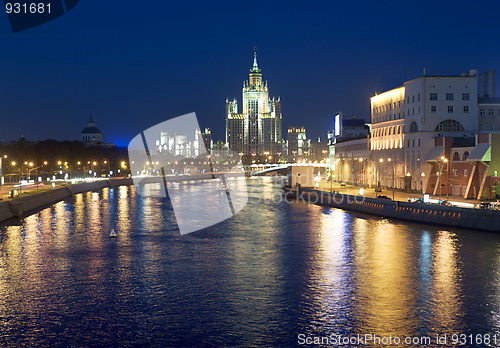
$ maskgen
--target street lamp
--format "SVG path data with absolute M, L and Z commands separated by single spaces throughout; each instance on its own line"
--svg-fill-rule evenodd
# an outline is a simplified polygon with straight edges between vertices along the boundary
M 379 173 L 380 169 L 380 165 L 379 165 L 376 167 L 378 167 L 377 170 L 376 175 L 377 173 L 376 180 L 376 186 L 375 190 L 376 192 L 380 192 L 382 190 L 380 190 Z M 384 160 L 381 158 L 380 157 L 379 162 L 380 164 L 383 163 Z
M 437 173 L 439 174 L 438 176 L 439 194 L 439 199 L 438 204 L 441 204 L 441 178 L 442 172 L 444 165 L 445 162 L 446 164 L 448 160 L 443 156 L 441 156 L 441 160 L 442 160 L 440 171 Z
M 391 158 L 388 158 L 388 160 L 390 163 L 391 161 L 393 165 L 391 166 L 393 167 L 392 176 L 393 181 L 392 188 L 392 198 L 394 202 L 395 190 L 395 170 L 394 163 Z

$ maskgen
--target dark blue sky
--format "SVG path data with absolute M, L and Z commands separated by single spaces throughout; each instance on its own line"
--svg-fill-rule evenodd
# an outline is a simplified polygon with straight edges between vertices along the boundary
M 398 86 L 404 81 L 421 76 L 424 66 L 428 74 L 458 74 L 471 68 L 500 70 L 500 3 L 496 1 L 432 1 L 406 2 L 402 1 L 313 2 L 214 1 L 210 2 L 124 1 L 82 0 L 74 9 L 58 19 L 23 32 L 11 33 L 5 15 L 0 15 L 1 66 L 0 81 L 0 139 L 17 139 L 23 134 L 29 140 L 46 139 L 78 139 L 91 111 L 105 139 L 124 145 L 139 132 L 161 121 L 195 111 L 201 126 L 213 128 L 216 138 L 224 139 L 224 106 L 226 97 L 241 97 L 242 80 L 247 79 L 252 62 L 253 47 L 257 44 L 259 64 L 269 84 L 271 96 L 281 96 L 284 130 L 289 126 L 305 126 L 310 137 L 323 136 L 332 126 L 332 115 L 337 111 L 369 118 L 369 98 L 375 93 Z

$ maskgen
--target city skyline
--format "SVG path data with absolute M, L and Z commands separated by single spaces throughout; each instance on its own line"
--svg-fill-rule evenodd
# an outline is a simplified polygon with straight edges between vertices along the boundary
M 15 140 L 23 135 L 29 140 L 52 138 L 77 140 L 90 112 L 105 135 L 105 141 L 126 145 L 136 132 L 164 120 L 194 111 L 199 115 L 201 128 L 212 128 L 214 140 L 224 139 L 223 104 L 226 97 L 237 97 L 233 83 L 246 77 L 242 66 L 248 66 L 248 56 L 255 45 L 259 47 L 260 64 L 268 80 L 273 81 L 273 94 L 280 95 L 285 103 L 283 129 L 303 124 L 312 138 L 325 137 L 327 130 L 332 128 L 332 116 L 341 109 L 346 117 L 356 114 L 360 118 L 368 118 L 370 110 L 369 98 L 378 92 L 394 88 L 403 82 L 421 76 L 425 66 L 427 74 L 447 75 L 474 68 L 484 71 L 490 68 L 499 68 L 500 49 L 493 45 L 497 33 L 494 14 L 500 5 L 492 2 L 486 14 L 463 19 L 461 3 L 432 5 L 433 11 L 426 11 L 426 2 L 411 11 L 409 5 L 384 8 L 367 2 L 362 13 L 353 4 L 326 4 L 320 8 L 300 6 L 292 3 L 266 5 L 267 10 L 281 13 L 274 20 L 261 26 L 245 26 L 254 17 L 242 4 L 214 5 L 199 4 L 194 10 L 181 4 L 157 4 L 157 11 L 141 8 L 132 10 L 129 6 L 116 7 L 111 4 L 100 4 L 97 12 L 96 2 L 89 1 L 80 4 L 66 15 L 42 26 L 14 34 L 9 31 L 6 15 L 0 19 L 0 32 L 4 48 L 7 54 L 3 56 L 2 113 L 6 121 L 0 132 L 0 139 Z M 411 24 L 395 29 L 396 18 L 403 18 Z M 411 23 L 423 21 L 428 24 L 417 31 Z M 432 40 L 436 32 L 443 34 L 446 39 Z M 304 124 L 304 119 L 311 120 L 310 124 Z M 240 30 L 228 30 L 236 26 Z

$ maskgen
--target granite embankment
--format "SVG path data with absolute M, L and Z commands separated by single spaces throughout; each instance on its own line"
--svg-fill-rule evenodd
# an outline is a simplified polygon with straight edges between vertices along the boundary
M 295 198 L 300 199 L 316 204 L 330 206 L 346 210 L 351 210 L 383 217 L 406 220 L 415 222 L 479 230 L 495 232 L 500 232 L 500 211 L 437 205 L 404 202 L 350 195 L 334 194 L 322 191 L 307 189 L 303 189 L 301 193 Z
M 34 193 L 26 196 L 20 197 L 6 201 L 0 202 L 0 222 L 13 218 L 18 218 L 28 214 L 33 211 L 69 198 L 76 194 L 89 191 L 97 191 L 106 187 L 118 187 L 124 185 L 132 185 L 132 179 L 113 179 L 75 184 L 38 193 Z

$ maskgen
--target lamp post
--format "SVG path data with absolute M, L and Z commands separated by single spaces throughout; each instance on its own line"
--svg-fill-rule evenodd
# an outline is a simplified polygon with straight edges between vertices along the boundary
M 34 170 L 36 171 L 36 172 L 35 176 L 36 174 L 35 180 L 37 183 L 36 188 L 37 186 L 37 191 L 38 189 L 39 182 L 38 179 L 38 168 L 41 168 L 39 167 L 34 167 L 36 168 L 32 168 L 28 169 L 28 177 L 30 177 L 30 172 Z M 29 164 L 31 168 L 33 165 L 33 163 L 31 162 Z
M 392 199 L 394 202 L 395 194 L 395 172 L 394 163 L 391 158 L 388 158 L 388 161 L 391 162 L 392 162 L 393 171 L 392 172 L 392 178 L 393 182 L 392 187 Z
M 7 159 L 8 156 L 6 155 L 2 156 L 0 156 L 0 187 L 4 184 L 4 180 L 3 165 L 3 159 Z
M 442 170 L 444 166 L 444 163 L 447 163 L 448 160 L 443 156 L 441 156 L 441 160 L 442 160 L 438 178 L 439 192 L 439 199 L 438 204 L 442 203 L 441 202 L 441 180 Z
M 379 164 L 378 166 L 377 171 L 377 175 L 376 190 L 375 188 L 376 192 L 379 192 L 382 190 L 379 191 L 380 186 L 379 177 L 380 166 Z M 379 162 L 380 164 L 383 163 L 384 160 L 381 158 L 380 157 Z
M 364 165 L 363 158 L 360 158 L 359 161 L 361 164 L 361 170 L 363 174 L 363 189 L 365 186 L 365 180 L 366 182 L 365 174 L 366 174 L 364 169 Z

